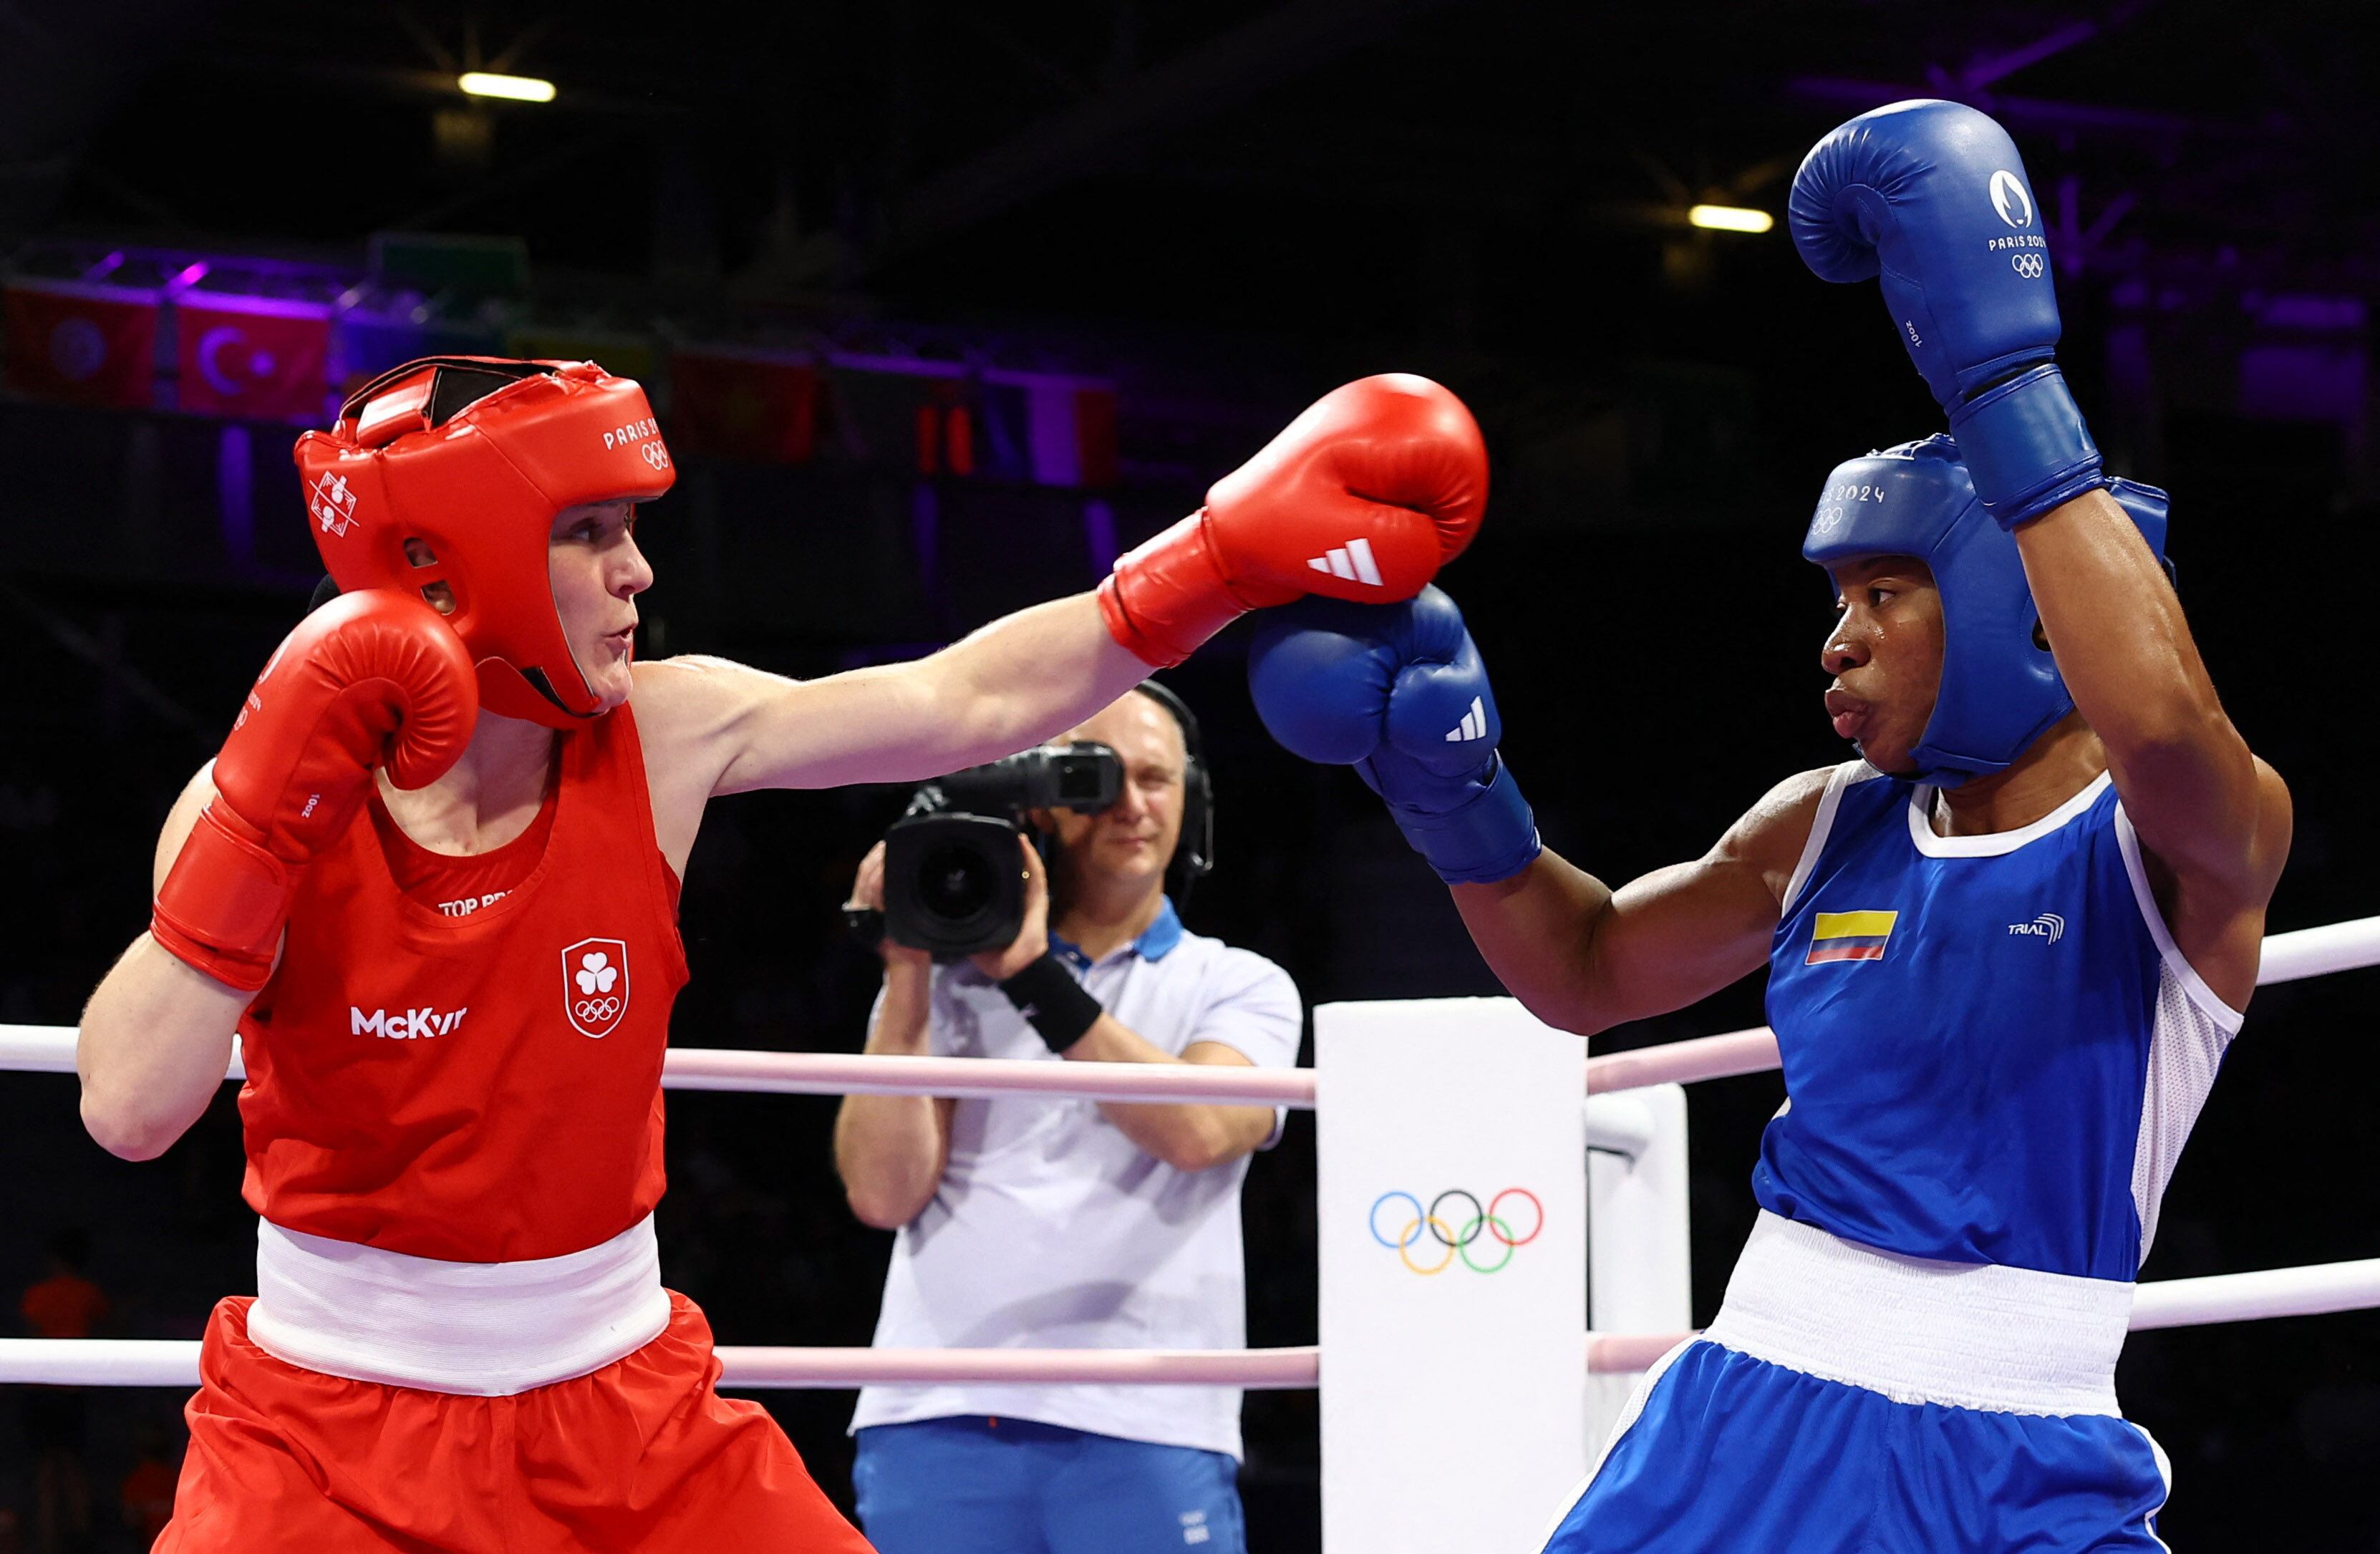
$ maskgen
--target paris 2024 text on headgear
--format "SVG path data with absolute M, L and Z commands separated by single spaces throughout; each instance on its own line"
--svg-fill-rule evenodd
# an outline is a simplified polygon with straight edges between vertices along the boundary
M 2001 529 L 1983 507 L 1954 440 L 1938 434 L 1842 463 L 1830 474 L 1803 545 L 1803 557 L 1824 568 L 1864 555 L 1911 555 L 1924 561 L 1933 573 L 1943 613 L 1942 667 L 1936 705 L 1912 756 L 1921 780 L 1944 788 L 2004 769 L 2074 706 L 2050 651 L 2036 635 L 2039 619 L 2014 535 Z M 2141 528 L 2153 552 L 2164 561 L 2168 497 L 2162 490 L 2118 479 L 2107 490 Z
M 340 589 L 389 589 L 418 592 L 440 604 L 476 663 L 483 709 L 559 728 L 571 728 L 603 710 L 572 656 L 552 593 L 547 557 L 552 520 L 565 508 L 595 502 L 652 500 L 671 489 L 676 475 L 643 389 L 590 363 L 443 357 L 415 360 L 383 374 L 346 399 L 334 430 L 303 434 L 295 448 L 317 547 Z M 451 605 L 427 591 L 441 584 Z

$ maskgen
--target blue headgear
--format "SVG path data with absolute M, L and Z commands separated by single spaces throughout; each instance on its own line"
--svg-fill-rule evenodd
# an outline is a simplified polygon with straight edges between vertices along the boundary
M 1934 710 L 1912 754 L 1922 780 L 1945 788 L 2005 768 L 2074 706 L 2051 654 L 2035 637 L 2039 618 L 2015 540 L 1983 509 L 1953 440 L 1939 434 L 1843 463 L 1830 474 L 1803 545 L 1804 558 L 1825 568 L 1864 555 L 1906 554 L 1929 565 L 1940 598 L 1944 637 L 1941 676 Z M 2119 479 L 2108 488 L 2163 562 L 2167 526 L 2167 492 Z

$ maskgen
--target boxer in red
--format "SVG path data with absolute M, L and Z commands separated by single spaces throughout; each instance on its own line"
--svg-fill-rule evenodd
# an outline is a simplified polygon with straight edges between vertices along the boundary
M 765 1412 L 715 1394 L 719 1368 L 700 1311 L 661 1285 L 650 1214 L 662 1191 L 661 1070 L 672 1000 L 687 977 L 676 925 L 677 884 L 710 797 L 758 788 L 914 781 L 1014 751 L 1074 725 L 1247 610 L 1313 591 L 1384 601 L 1411 595 L 1469 540 L 1485 501 L 1485 450 L 1460 403 L 1419 378 L 1368 378 L 1325 397 L 1183 521 L 1122 559 L 1098 591 L 1025 610 L 919 662 L 797 683 L 716 659 L 632 661 L 638 597 L 653 580 L 636 541 L 637 504 L 663 494 L 675 474 L 641 389 L 590 364 L 433 358 L 382 376 L 296 448 L 317 542 L 343 596 L 310 613 L 265 664 L 218 757 L 194 778 L 163 828 L 152 923 L 99 985 L 81 1025 L 82 1116 L 98 1142 L 130 1159 L 159 1155 L 204 1110 L 241 1038 L 247 1201 L 261 1214 L 257 1297 L 223 1300 L 208 1327 L 175 1515 L 160 1551 L 864 1551 Z

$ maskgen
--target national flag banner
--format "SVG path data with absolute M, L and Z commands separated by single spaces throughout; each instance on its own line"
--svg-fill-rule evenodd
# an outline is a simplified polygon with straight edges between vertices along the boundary
M 815 453 L 820 380 L 817 364 L 807 356 L 725 346 L 688 346 L 674 351 L 670 358 L 671 395 L 666 422 L 674 447 L 679 452 L 763 463 L 790 464 L 807 462 Z
M 1805 965 L 1848 961 L 1881 961 L 1897 918 L 1896 910 L 1862 910 L 1816 914 Z
M 178 406 L 185 412 L 257 419 L 310 422 L 322 419 L 327 390 L 332 310 L 326 304 L 186 289 L 175 297 Z
M 978 472 L 976 451 L 976 413 L 963 378 L 932 379 L 915 414 L 917 473 L 927 476 L 946 474 L 970 478 Z
M 1115 392 L 1111 384 L 1065 375 L 991 370 L 983 374 L 988 398 L 1000 402 L 1000 411 L 987 407 L 987 427 L 996 419 L 1002 428 L 996 441 L 1004 445 L 1011 434 L 1012 407 L 1021 401 L 1018 473 L 1039 485 L 1073 488 L 1113 485 L 1117 474 Z M 1005 446 L 997 446 L 988 462 L 997 467 L 1004 464 Z
M 864 462 L 897 463 L 923 472 L 939 472 L 950 467 L 955 425 L 948 407 L 965 403 L 967 370 L 958 363 L 906 357 L 838 352 L 829 357 L 824 411 L 837 444 L 845 455 Z M 968 453 L 963 457 L 972 473 L 974 406 L 968 404 L 964 428 Z
M 19 277 L 7 282 L 0 304 L 0 332 L 5 332 L 6 380 L 17 391 L 33 396 L 82 405 L 123 408 L 147 407 L 152 401 L 161 296 L 158 292 L 76 282 Z
M 1113 486 L 1119 479 L 1118 428 L 1118 398 L 1113 385 L 1096 382 L 1077 382 L 1072 401 L 1073 424 L 1077 441 L 1076 467 L 1080 476 L 1079 484 L 1092 489 Z
M 593 361 L 613 375 L 635 380 L 647 390 L 648 398 L 660 407 L 662 356 L 652 337 L 617 331 L 525 325 L 512 329 L 505 334 L 505 355 L 541 360 Z

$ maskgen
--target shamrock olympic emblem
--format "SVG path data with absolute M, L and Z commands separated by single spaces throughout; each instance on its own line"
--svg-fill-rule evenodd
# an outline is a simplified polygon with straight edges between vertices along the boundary
M 584 958 L 576 978 L 581 991 L 589 995 L 608 993 L 617 979 L 617 969 L 608 965 L 608 956 L 601 952 L 589 952 Z

